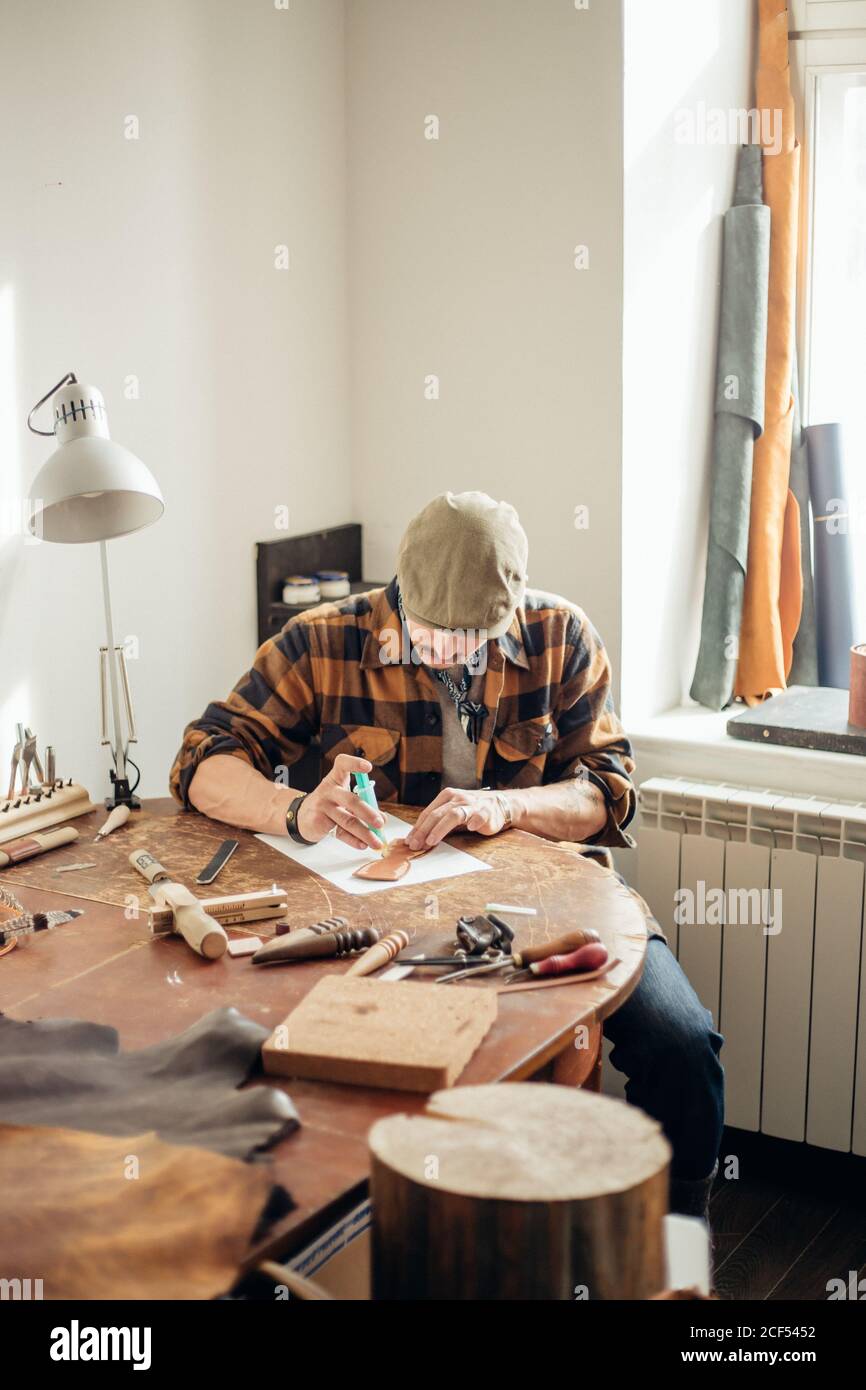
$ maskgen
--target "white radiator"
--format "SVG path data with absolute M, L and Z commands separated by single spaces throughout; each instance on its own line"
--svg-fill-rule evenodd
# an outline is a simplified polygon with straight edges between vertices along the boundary
M 820 798 L 680 779 L 653 778 L 640 787 L 641 824 L 638 834 L 638 885 L 696 991 L 726 1038 L 722 1055 L 727 1081 L 726 1120 L 732 1126 L 866 1156 L 866 933 L 864 929 L 864 866 L 866 862 L 866 804 L 828 803 Z

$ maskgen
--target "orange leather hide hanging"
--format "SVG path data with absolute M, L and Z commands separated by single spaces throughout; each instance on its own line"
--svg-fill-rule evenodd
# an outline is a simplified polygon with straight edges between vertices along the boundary
M 791 392 L 795 328 L 795 301 L 800 151 L 795 134 L 795 118 L 788 60 L 788 19 L 785 0 L 760 0 L 759 60 L 756 78 L 757 105 L 762 121 L 764 199 L 771 210 L 771 235 L 765 391 L 765 429 L 754 450 L 748 558 L 735 693 L 750 703 L 761 701 L 770 690 L 784 688 L 793 657 L 793 643 L 801 619 L 802 581 L 799 544 L 799 507 L 789 487 L 793 407 Z

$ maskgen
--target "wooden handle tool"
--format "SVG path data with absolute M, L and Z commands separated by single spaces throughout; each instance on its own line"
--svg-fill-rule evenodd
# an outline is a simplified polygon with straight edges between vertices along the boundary
M 130 817 L 130 807 L 125 804 L 120 804 L 113 809 L 95 836 L 94 842 L 104 839 L 115 830 L 126 824 Z
M 151 894 L 156 902 L 170 906 L 174 915 L 174 931 L 183 937 L 192 950 L 207 959 L 217 959 L 227 951 L 228 937 L 222 926 L 205 912 L 199 900 L 182 884 L 172 881 L 164 867 L 146 850 L 140 849 L 130 854 L 129 861 L 151 885 Z
M 345 976 L 364 976 L 370 974 L 388 964 L 409 944 L 409 938 L 406 932 L 399 930 L 384 937 L 373 945 L 348 968 Z
M 78 832 L 74 827 L 67 826 L 52 830 L 33 834 L 16 840 L 8 841 L 0 849 L 0 868 L 4 868 L 11 864 L 20 862 L 50 850 L 73 842 L 78 839 Z
M 572 953 L 583 946 L 600 940 L 599 934 L 593 929 L 576 929 L 550 942 L 522 948 L 512 953 L 513 964 L 519 968 L 555 955 Z
M 529 970 L 533 975 L 550 976 L 578 971 L 587 972 L 600 969 L 608 963 L 608 950 L 599 942 L 593 942 L 570 953 L 553 955 L 530 965 Z
M 319 923 L 310 928 L 275 937 L 261 948 L 253 958 L 253 965 L 268 965 L 344 956 L 355 953 L 377 942 L 380 934 L 376 927 L 350 928 L 343 922 L 343 926 L 330 928 L 328 923 Z

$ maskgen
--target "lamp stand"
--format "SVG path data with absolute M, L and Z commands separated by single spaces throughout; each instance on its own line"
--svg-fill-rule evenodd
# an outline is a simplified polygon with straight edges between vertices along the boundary
M 122 804 L 134 809 L 140 809 L 140 802 L 130 787 L 127 767 L 129 744 L 137 742 L 131 693 L 124 649 L 115 645 L 113 629 L 106 541 L 99 541 L 107 646 L 100 648 L 99 657 L 100 728 L 102 745 L 111 747 L 114 767 L 109 771 L 113 794 L 105 798 L 105 807 L 110 810 Z M 123 729 L 124 717 L 126 722 L 126 735 Z M 109 735 L 109 721 L 113 727 Z

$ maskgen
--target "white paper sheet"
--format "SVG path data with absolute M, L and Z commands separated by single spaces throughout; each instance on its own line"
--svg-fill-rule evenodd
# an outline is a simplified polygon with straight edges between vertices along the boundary
M 407 874 L 393 883 L 353 878 L 354 871 L 373 857 L 372 851 L 354 849 L 340 841 L 332 834 L 313 846 L 302 846 L 285 837 L 260 834 L 256 837 L 287 857 L 320 876 L 347 893 L 361 895 L 405 887 L 489 869 L 489 864 L 443 842 L 424 857 L 411 861 Z M 389 842 L 405 836 L 411 828 L 409 824 L 383 811 L 386 822 L 382 832 Z

